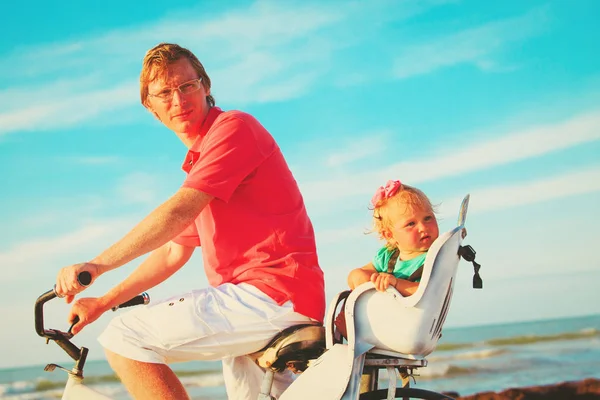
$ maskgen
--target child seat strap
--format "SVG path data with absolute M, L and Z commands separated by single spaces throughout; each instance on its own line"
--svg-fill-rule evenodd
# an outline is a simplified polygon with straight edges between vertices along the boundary
M 395 268 L 396 263 L 399 256 L 399 249 L 395 248 L 393 251 L 388 263 L 387 269 L 387 273 L 392 274 Z M 406 280 L 408 281 L 415 282 L 421 278 L 422 276 L 424 264 L 423 264 L 409 276 Z
M 476 251 L 469 245 L 466 246 L 460 246 L 459 248 L 458 255 L 467 261 L 472 263 L 474 268 L 473 284 L 473 288 L 477 289 L 481 289 L 483 286 L 482 278 L 480 277 L 479 272 L 481 266 L 475 260 Z

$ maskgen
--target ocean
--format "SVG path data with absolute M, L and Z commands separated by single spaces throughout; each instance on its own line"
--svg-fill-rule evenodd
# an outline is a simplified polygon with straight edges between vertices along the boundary
M 592 377 L 600 379 L 600 315 L 482 326 L 454 328 L 446 328 L 437 349 L 427 357 L 429 365 L 417 371 L 415 387 L 438 391 L 454 391 L 464 395 L 485 391 L 497 391 L 513 387 L 541 385 Z M 54 400 L 60 398 L 66 377 L 64 371 L 44 372 L 44 365 L 38 365 L 0 370 L 0 400 Z M 193 399 L 226 399 L 219 362 L 192 362 L 183 364 L 177 364 L 172 367 L 181 378 Z M 127 394 L 105 361 L 87 361 L 85 368 L 86 381 L 92 386 L 116 399 L 128 399 Z M 381 378 L 385 379 L 384 371 Z

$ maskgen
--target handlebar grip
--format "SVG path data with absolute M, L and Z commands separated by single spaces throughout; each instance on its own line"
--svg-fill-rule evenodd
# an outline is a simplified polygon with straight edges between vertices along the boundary
M 91 273 L 87 271 L 82 271 L 84 272 L 79 273 L 77 279 L 79 283 L 83 286 L 87 286 L 91 284 L 92 278 Z
M 138 295 L 127 301 L 119 305 L 112 308 L 113 311 L 116 311 L 117 309 L 139 305 L 145 305 L 149 303 L 150 298 L 148 294 L 149 293 L 143 292 L 142 294 Z
M 119 305 L 112 308 L 112 311 L 116 311 L 117 309 L 139 305 L 145 305 L 149 303 L 150 298 L 147 292 L 143 292 L 142 294 L 138 295 L 127 301 Z M 74 325 L 78 323 L 80 318 L 76 315 L 72 322 L 70 327 L 67 332 L 71 336 L 71 331 Z

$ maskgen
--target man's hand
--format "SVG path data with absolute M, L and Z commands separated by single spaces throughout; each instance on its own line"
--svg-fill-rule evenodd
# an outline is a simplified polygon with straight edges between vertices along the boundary
M 78 275 L 82 272 L 86 271 L 90 273 L 92 280 L 90 284 L 98 277 L 99 273 L 98 265 L 91 263 L 81 263 L 65 267 L 60 270 L 58 274 L 55 289 L 56 294 L 60 297 L 66 297 L 66 302 L 70 304 L 73 300 L 75 295 L 81 292 L 87 287 L 80 284 L 78 280 Z
M 375 288 L 379 291 L 384 291 L 390 286 L 395 287 L 398 280 L 392 274 L 384 273 L 373 273 L 370 278 L 371 282 L 375 285 Z
M 78 333 L 87 325 L 98 319 L 108 308 L 101 302 L 99 298 L 81 298 L 74 302 L 68 317 L 68 321 L 71 325 L 74 322 L 76 317 L 80 320 L 72 327 L 71 332 L 74 336 Z

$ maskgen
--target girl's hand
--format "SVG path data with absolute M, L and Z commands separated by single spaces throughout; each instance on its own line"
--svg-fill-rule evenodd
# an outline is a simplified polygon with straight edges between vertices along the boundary
M 378 291 L 384 291 L 390 286 L 396 287 L 397 279 L 392 274 L 384 273 L 373 273 L 370 280 L 375 286 Z

